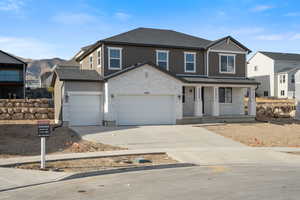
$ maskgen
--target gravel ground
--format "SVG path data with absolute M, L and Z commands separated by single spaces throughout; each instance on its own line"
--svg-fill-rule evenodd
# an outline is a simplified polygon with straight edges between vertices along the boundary
M 27 125 L 0 125 L 0 158 L 4 158 L 16 156 L 27 156 L 40 155 L 40 137 L 37 136 L 37 126 L 35 125 L 25 124 Z M 46 150 L 47 154 L 68 153 L 87 152 L 102 151 L 121 150 L 125 148 L 122 148 L 113 146 L 99 143 L 95 143 L 83 140 L 73 131 L 66 127 L 62 127 L 56 129 L 52 132 L 50 137 L 46 139 Z
M 254 123 L 237 123 L 217 125 L 209 126 L 205 126 L 205 128 L 216 133 L 247 145 L 257 147 L 300 147 L 300 124 L 297 122 L 289 120 L 291 121 L 275 121 L 267 123 L 258 122 Z
M 120 156 L 116 156 L 103 158 L 99 158 L 81 159 L 62 161 L 53 161 L 47 162 L 47 170 L 52 170 L 64 172 L 81 172 L 96 171 L 105 169 L 122 168 L 127 167 L 150 166 L 162 164 L 173 164 L 178 162 L 171 158 L 166 154 L 146 154 L 144 155 Z M 40 163 L 35 163 L 33 164 L 23 164 L 14 167 L 24 169 L 29 169 L 40 170 Z M 134 162 L 138 158 L 143 158 L 152 162 L 140 163 Z

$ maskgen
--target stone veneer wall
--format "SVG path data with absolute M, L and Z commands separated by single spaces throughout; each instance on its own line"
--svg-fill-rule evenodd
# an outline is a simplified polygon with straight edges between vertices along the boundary
M 53 106 L 51 102 L 53 100 L 45 99 L 0 99 L 0 120 L 28 120 L 49 119 L 54 119 L 54 110 Z

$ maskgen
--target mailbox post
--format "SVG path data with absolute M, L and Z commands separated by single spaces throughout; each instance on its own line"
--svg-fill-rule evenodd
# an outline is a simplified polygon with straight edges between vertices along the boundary
M 40 167 L 41 169 L 45 169 L 46 159 L 46 137 L 49 137 L 50 135 L 50 121 L 46 120 L 42 121 L 38 121 L 38 136 L 42 137 L 41 138 L 41 163 Z

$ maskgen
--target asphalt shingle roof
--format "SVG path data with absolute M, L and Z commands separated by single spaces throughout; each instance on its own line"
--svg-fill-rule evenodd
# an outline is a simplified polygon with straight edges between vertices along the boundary
M 258 85 L 260 84 L 253 79 L 242 79 L 224 78 L 215 78 L 197 77 L 182 77 L 184 80 L 190 83 L 205 83 L 210 84 L 208 83 L 215 84 L 243 84 L 254 85 Z
M 175 47 L 196 48 L 203 48 L 212 42 L 212 41 L 201 38 L 186 34 L 178 32 L 171 30 L 158 29 L 146 28 L 139 28 L 123 33 L 119 34 L 115 36 L 100 40 L 100 42 L 124 43 L 137 44 L 148 45 L 171 46 Z
M 290 72 L 295 71 L 300 69 L 300 65 L 299 67 L 287 67 L 282 69 L 278 71 L 277 72 L 277 73 Z
M 300 61 L 300 54 L 288 53 L 271 52 L 262 51 L 258 51 L 261 53 L 267 56 L 272 59 L 277 60 L 287 60 Z
M 57 67 L 59 68 L 55 69 L 55 72 L 60 80 L 79 81 L 102 81 L 103 79 L 96 70 L 81 70 L 78 68 L 74 68 L 66 67 L 68 68 L 61 67 Z
M 0 51 L 0 63 L 7 64 L 27 64 L 18 58 L 8 53 L 1 50 Z

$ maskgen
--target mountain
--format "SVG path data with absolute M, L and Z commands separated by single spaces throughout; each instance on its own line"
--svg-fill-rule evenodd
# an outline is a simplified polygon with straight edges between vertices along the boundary
M 45 59 L 36 60 L 32 59 L 28 59 L 20 58 L 24 61 L 28 63 L 27 68 L 27 79 L 35 79 L 39 78 L 42 73 L 43 75 L 43 73 L 51 70 L 55 65 L 65 61 L 65 60 L 59 58 Z

